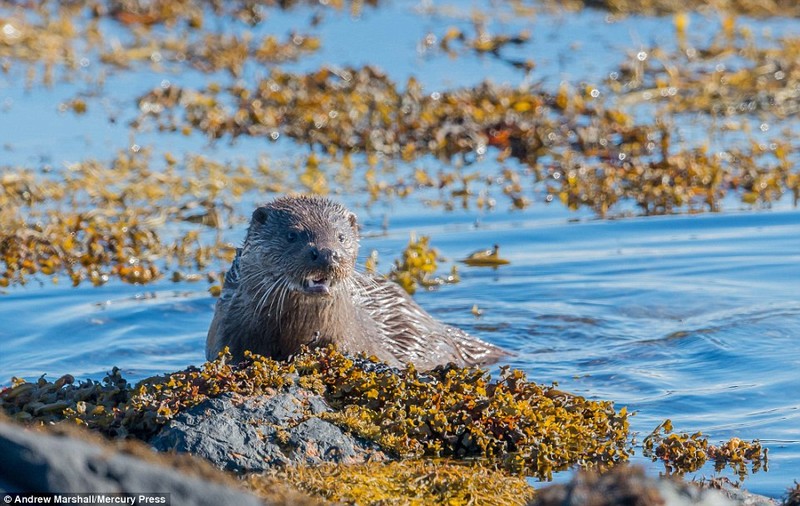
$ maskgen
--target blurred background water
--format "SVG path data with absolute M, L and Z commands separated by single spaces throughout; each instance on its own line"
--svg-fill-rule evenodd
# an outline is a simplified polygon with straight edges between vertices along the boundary
M 559 203 L 535 199 L 528 209 L 456 209 L 432 212 L 423 199 L 387 200 L 367 205 L 365 196 L 345 193 L 335 196 L 358 212 L 363 227 L 362 258 L 376 249 L 384 272 L 405 246 L 411 233 L 428 236 L 446 259 L 445 268 L 474 250 L 498 244 L 510 264 L 497 269 L 460 266 L 461 283 L 415 294 L 418 302 L 435 316 L 516 353 L 509 363 L 540 383 L 558 382 L 561 388 L 593 398 L 608 399 L 637 413 L 630 421 L 639 441 L 667 417 L 673 420 L 676 431 L 703 431 L 713 443 L 730 438 L 759 439 L 769 448 L 769 470 L 746 478 L 747 489 L 777 497 L 800 476 L 800 214 L 786 198 L 767 209 L 753 209 L 728 198 L 721 213 L 600 220 L 589 210 L 568 211 Z M 115 365 L 132 381 L 202 363 L 204 342 L 215 301 L 204 284 L 163 280 L 143 287 L 112 281 L 103 287 L 52 285 L 47 281 L 12 287 L 0 296 L 0 384 L 8 384 L 12 375 L 33 379 L 41 375 L 99 379 Z M 159 153 L 199 153 L 221 160 L 253 160 L 266 153 L 270 158 L 290 160 L 308 151 L 286 139 L 274 144 L 258 139 L 210 142 L 201 135 L 165 137 L 156 131 L 132 131 L 128 123 L 137 115 L 134 99 L 165 80 L 182 85 L 208 79 L 193 71 L 174 73 L 144 67 L 134 72 L 111 73 L 84 116 L 57 111 L 59 102 L 95 88 L 79 79 L 49 87 L 25 85 L 19 72 L 0 74 L 0 165 L 35 167 L 43 171 L 87 158 L 106 159 L 137 144 Z M 396 1 L 359 13 L 328 11 L 315 31 L 323 41 L 321 51 L 282 67 L 303 72 L 324 65 L 377 65 L 398 83 L 414 75 L 428 92 L 472 85 L 485 80 L 516 85 L 532 79 L 499 60 L 472 56 L 450 57 L 420 50 L 420 40 L 451 25 L 471 27 L 471 9 L 494 10 L 494 3 L 441 4 Z M 612 18 L 602 11 L 587 10 L 576 13 L 542 12 L 528 18 L 498 15 L 489 19 L 495 32 L 530 29 L 533 43 L 510 50 L 513 56 L 536 59 L 535 80 L 554 90 L 562 82 L 599 82 L 631 52 L 644 45 L 674 46 L 672 18 L 636 16 Z M 309 27 L 311 14 L 302 9 L 274 13 L 255 30 L 282 34 Z M 798 33 L 800 21 L 792 19 L 745 20 L 758 33 Z M 717 18 L 692 17 L 699 38 L 712 35 L 719 25 Z M 247 194 L 236 209 L 243 216 L 271 195 Z M 682 143 L 701 137 L 704 129 L 687 116 Z M 243 238 L 245 224 L 239 221 L 223 232 L 235 244 Z M 267 71 L 250 67 L 241 81 L 250 82 Z M 496 162 L 487 159 L 472 170 L 496 170 Z M 779 126 L 798 132 L 796 117 Z M 476 303 L 483 315 L 475 317 L 470 310 Z M 714 476 L 706 466 L 696 476 Z

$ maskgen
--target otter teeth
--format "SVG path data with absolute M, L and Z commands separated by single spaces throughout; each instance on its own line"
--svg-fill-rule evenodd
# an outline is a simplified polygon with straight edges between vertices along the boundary
M 320 294 L 325 294 L 329 293 L 330 285 L 328 277 L 324 276 L 312 276 L 305 279 L 305 284 L 304 288 L 307 293 Z

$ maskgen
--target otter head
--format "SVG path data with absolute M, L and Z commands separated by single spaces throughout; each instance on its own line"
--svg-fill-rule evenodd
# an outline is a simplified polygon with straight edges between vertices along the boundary
M 321 197 L 299 196 L 295 197 L 283 197 L 254 210 L 242 257 L 247 257 L 247 263 L 261 269 L 275 280 L 282 280 L 288 290 L 309 297 L 320 297 L 331 296 L 354 272 L 359 236 L 356 216 L 341 205 Z

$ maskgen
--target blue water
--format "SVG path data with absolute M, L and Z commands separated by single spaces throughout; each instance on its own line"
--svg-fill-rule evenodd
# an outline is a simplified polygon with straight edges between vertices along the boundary
M 785 198 L 769 210 L 753 210 L 729 198 L 722 213 L 600 220 L 589 211 L 569 212 L 558 203 L 544 204 L 540 188 L 529 188 L 534 205 L 524 210 L 510 210 L 503 199 L 494 211 L 429 209 L 422 201 L 442 196 L 435 191 L 367 206 L 359 193 L 337 195 L 358 213 L 363 226 L 362 257 L 376 249 L 383 272 L 400 253 L 412 233 L 429 235 L 446 259 L 443 270 L 473 251 L 497 243 L 510 264 L 496 269 L 460 267 L 461 283 L 415 295 L 420 304 L 437 317 L 517 353 L 509 362 L 540 383 L 558 382 L 563 389 L 598 399 L 608 399 L 637 413 L 630 421 L 639 441 L 666 418 L 672 418 L 676 431 L 702 431 L 713 443 L 733 437 L 760 439 L 770 452 L 769 470 L 746 478 L 747 489 L 778 497 L 800 474 L 800 213 Z M 51 379 L 65 373 L 96 380 L 116 364 L 131 381 L 203 362 L 205 336 L 215 304 L 205 284 L 164 280 L 144 287 L 112 282 L 102 288 L 55 286 L 47 281 L 9 289 L 0 298 L 0 385 L 14 375 L 32 379 L 46 373 Z M 57 112 L 57 104 L 87 86 L 79 81 L 26 90 L 18 69 L 0 77 L 0 138 L 5 145 L 0 166 L 63 167 L 66 163 L 90 158 L 107 159 L 134 142 L 158 152 L 199 153 L 220 160 L 254 160 L 261 154 L 285 164 L 307 152 L 286 141 L 271 145 L 257 138 L 211 144 L 200 135 L 166 137 L 153 131 L 131 133 L 126 123 L 136 115 L 133 99 L 167 78 L 182 86 L 206 79 L 195 71 L 176 74 L 144 68 L 134 73 L 114 72 L 85 116 Z M 317 31 L 324 41 L 321 52 L 285 68 L 308 71 L 324 63 L 378 65 L 399 83 L 414 74 L 431 91 L 475 84 L 485 79 L 519 85 L 526 78 L 499 60 L 464 55 L 454 60 L 440 54 L 419 52 L 419 42 L 429 31 L 441 36 L 450 24 L 470 31 L 469 10 L 447 9 L 434 15 L 424 14 L 427 4 L 400 2 L 378 9 L 365 9 L 358 20 L 346 13 L 327 14 Z M 672 45 L 671 18 L 638 17 L 609 21 L 603 12 L 589 11 L 579 14 L 541 14 L 527 19 L 498 14 L 490 24 L 494 33 L 531 29 L 534 42 L 513 50 L 537 61 L 535 80 L 554 87 L 562 80 L 599 82 L 631 51 L 653 42 Z M 290 30 L 308 31 L 308 12 L 275 13 L 261 29 L 282 36 Z M 768 28 L 775 33 L 800 31 L 800 20 L 747 21 L 758 31 Z M 267 195 L 246 195 L 237 206 L 243 216 Z M 502 168 L 489 157 L 469 170 L 492 174 Z M 692 27 L 713 32 L 718 21 L 694 16 Z M 224 232 L 231 242 L 241 241 L 245 226 L 239 224 Z M 118 111 L 120 120 L 109 125 L 107 110 Z M 248 69 L 245 80 L 264 74 L 264 69 Z M 397 32 L 396 38 L 379 37 L 388 26 Z M 435 170 L 441 161 L 424 160 L 418 163 Z M 696 136 L 698 126 L 687 125 L 686 139 Z M 484 313 L 478 318 L 469 311 L 476 303 Z M 713 470 L 705 467 L 696 476 L 713 476 Z M 794 118 L 786 126 L 797 129 Z

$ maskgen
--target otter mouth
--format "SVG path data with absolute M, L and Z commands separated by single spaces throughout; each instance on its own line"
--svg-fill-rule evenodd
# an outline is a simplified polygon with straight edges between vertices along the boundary
M 332 284 L 330 277 L 320 274 L 318 275 L 311 275 L 304 279 L 302 287 L 304 293 L 311 295 L 329 295 Z

